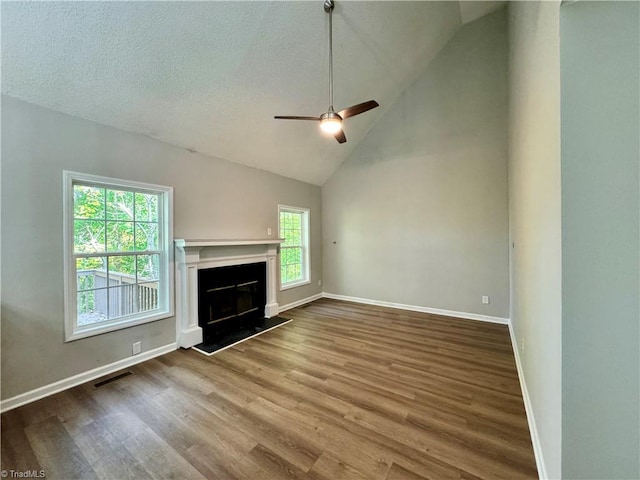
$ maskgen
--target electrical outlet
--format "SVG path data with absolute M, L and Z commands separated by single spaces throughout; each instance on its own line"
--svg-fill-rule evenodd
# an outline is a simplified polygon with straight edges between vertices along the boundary
M 141 352 L 141 342 L 139 341 L 132 344 L 132 354 L 135 355 L 140 354 Z
M 482 296 L 482 304 L 488 304 L 490 303 L 490 299 L 489 296 Z
M 318 280 L 318 286 L 322 286 L 322 280 Z
M 267 228 L 267 235 L 270 236 L 272 235 L 272 230 L 271 228 Z
M 521 339 L 520 345 L 520 349 L 521 353 L 524 353 L 525 349 L 525 339 L 523 336 Z

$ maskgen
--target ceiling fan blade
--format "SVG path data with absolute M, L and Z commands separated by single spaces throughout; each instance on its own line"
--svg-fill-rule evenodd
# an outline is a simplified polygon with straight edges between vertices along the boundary
M 347 140 L 343 130 L 340 130 L 334 134 L 334 136 L 338 142 L 339 143 L 345 143 Z
M 345 108 L 338 113 L 343 119 L 357 115 L 365 112 L 374 108 L 378 107 L 379 105 L 375 100 L 371 100 L 366 102 Z
M 303 120 L 320 121 L 321 119 L 320 117 L 300 116 L 274 116 L 275 119 L 279 119 L 298 120 Z

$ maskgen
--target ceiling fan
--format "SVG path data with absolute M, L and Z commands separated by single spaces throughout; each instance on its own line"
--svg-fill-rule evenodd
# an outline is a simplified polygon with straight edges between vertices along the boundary
M 346 108 L 337 112 L 334 111 L 333 104 L 333 72 L 332 49 L 332 12 L 334 8 L 334 0 L 324 0 L 324 9 L 329 15 L 329 106 L 327 111 L 316 117 L 308 116 L 275 116 L 274 119 L 319 121 L 322 130 L 333 135 L 339 143 L 346 143 L 346 137 L 342 128 L 342 121 L 347 118 L 363 113 L 379 106 L 375 100 L 371 100 L 355 105 Z

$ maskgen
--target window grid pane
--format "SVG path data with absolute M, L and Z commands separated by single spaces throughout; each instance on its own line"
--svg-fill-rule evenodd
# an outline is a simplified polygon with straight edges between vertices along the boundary
M 103 188 L 81 185 L 74 185 L 74 219 L 94 219 L 105 220 L 105 189 Z
M 134 251 L 134 223 L 126 221 L 106 221 L 106 243 L 108 252 L 123 252 Z
M 106 192 L 106 204 L 107 220 L 127 220 L 131 221 L 134 220 L 134 193 L 129 191 L 114 190 L 108 189 Z
M 92 220 L 76 219 L 74 222 L 74 253 L 96 253 L 105 251 L 105 222 L 102 220 Z
M 136 221 L 141 221 L 157 223 L 158 221 L 158 194 L 149 194 L 136 192 L 135 197 L 135 207 Z
M 77 293 L 77 323 L 79 326 L 93 324 L 105 321 L 108 319 L 107 301 L 108 296 L 106 287 L 101 289 L 88 290 Z
M 159 243 L 159 237 L 158 224 L 154 222 L 142 222 L 136 221 L 134 233 L 135 241 L 135 250 L 138 251 L 157 250 Z
M 281 283 L 283 285 L 290 283 L 304 281 L 306 272 L 304 270 L 306 244 L 305 246 L 306 233 L 304 230 L 306 227 L 304 218 L 307 212 L 297 212 L 286 210 L 280 210 L 280 237 L 284 239 L 280 249 Z
M 158 250 L 161 243 L 159 210 L 160 194 L 113 189 L 73 183 L 73 234 L 76 277 L 76 325 L 81 326 L 108 321 L 116 318 L 159 309 L 160 265 L 164 257 Z M 107 251 L 102 256 L 84 256 Z M 128 255 L 117 255 L 123 252 L 131 253 Z
M 157 309 L 159 305 L 158 290 L 159 282 L 150 282 L 146 283 L 138 284 L 136 293 L 137 297 L 138 307 L 140 312 L 152 311 Z
M 136 255 L 136 283 L 142 282 L 157 281 L 159 278 L 159 269 L 160 255 L 156 254 L 151 255 Z

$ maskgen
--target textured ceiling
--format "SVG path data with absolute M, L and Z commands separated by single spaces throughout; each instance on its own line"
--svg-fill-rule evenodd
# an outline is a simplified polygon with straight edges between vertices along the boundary
M 337 2 L 334 14 L 334 106 L 336 110 L 371 99 L 377 100 L 381 107 L 344 122 L 348 143 L 340 145 L 331 137 L 323 136 L 315 123 L 274 120 L 273 115 L 318 115 L 328 108 L 328 18 L 320 0 L 305 2 L 2 2 L 2 92 L 29 102 L 111 126 L 149 136 L 188 149 L 320 185 L 329 177 L 402 91 L 407 87 L 462 24 L 499 8 L 503 2 Z

